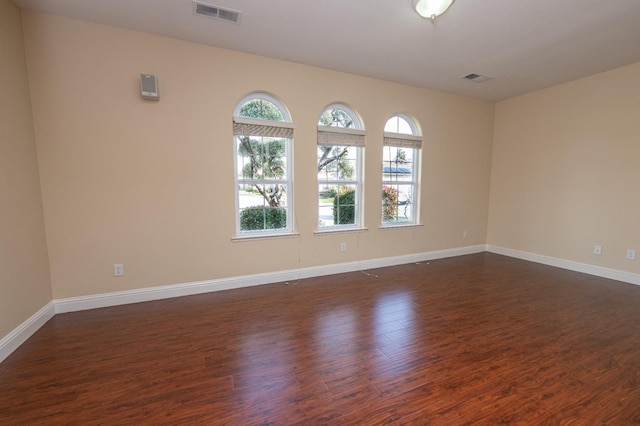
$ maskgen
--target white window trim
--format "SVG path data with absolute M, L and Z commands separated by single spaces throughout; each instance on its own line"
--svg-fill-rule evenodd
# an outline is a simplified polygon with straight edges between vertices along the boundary
M 424 224 L 418 223 L 406 223 L 390 224 L 384 223 L 379 226 L 379 229 L 384 230 L 396 229 L 401 228 L 411 228 L 424 227 Z
M 247 235 L 235 236 L 231 238 L 232 242 L 243 242 L 259 240 L 281 239 L 288 238 L 297 238 L 300 234 L 296 232 L 289 232 L 291 233 L 269 234 L 251 235 Z
M 237 105 L 233 116 L 234 132 L 233 140 L 234 148 L 234 174 L 235 196 L 235 234 L 231 241 L 242 241 L 254 239 L 293 236 L 297 235 L 293 228 L 294 221 L 293 200 L 293 168 L 292 164 L 293 158 L 293 133 L 289 136 L 275 136 L 286 140 L 286 163 L 287 167 L 285 180 L 279 179 L 260 179 L 259 183 L 270 184 L 283 184 L 287 186 L 286 197 L 286 228 L 274 230 L 250 230 L 242 231 L 240 225 L 239 185 L 256 182 L 257 180 L 239 178 L 237 145 L 237 135 L 235 131 L 236 124 L 256 126 L 267 132 L 271 129 L 280 129 L 284 130 L 296 128 L 286 107 L 276 98 L 264 93 L 254 93 L 244 97 Z M 248 102 L 257 99 L 265 100 L 275 105 L 281 112 L 285 121 L 268 120 L 242 117 L 238 116 L 242 106 Z M 271 136 L 247 135 L 254 137 L 273 137 Z
M 366 132 L 358 115 L 353 109 L 343 104 L 337 103 L 326 106 L 322 111 L 321 116 L 328 110 L 333 109 L 338 109 L 344 111 L 349 114 L 355 126 L 348 128 L 336 126 L 317 125 L 317 145 L 344 146 L 349 146 L 357 148 L 356 163 L 355 180 L 342 180 L 322 181 L 323 184 L 330 185 L 344 185 L 355 186 L 356 190 L 356 199 L 354 217 L 354 224 L 324 226 L 320 228 L 319 205 L 318 203 L 316 208 L 317 216 L 317 227 L 316 234 L 323 234 L 339 232 L 358 231 L 364 230 L 364 195 L 363 182 L 364 178 L 363 171 L 365 139 Z M 320 197 L 319 188 L 321 184 L 320 179 L 317 179 L 317 189 L 316 202 L 319 203 Z M 325 142 L 320 140 L 325 138 Z
M 380 218 L 380 228 L 396 228 L 422 226 L 419 219 L 420 209 L 420 172 L 422 152 L 422 142 L 423 138 L 419 133 L 418 127 L 414 119 L 405 114 L 400 113 L 392 115 L 389 119 L 399 117 L 406 121 L 414 134 L 390 132 L 383 132 L 383 149 L 388 146 L 413 150 L 413 164 L 411 180 L 402 182 L 387 180 L 384 179 L 384 171 L 382 174 L 382 183 L 381 187 L 402 184 L 410 184 L 413 188 L 413 197 L 414 202 L 409 207 L 412 211 L 413 221 L 409 222 L 398 221 L 392 222 L 385 222 L 383 217 Z

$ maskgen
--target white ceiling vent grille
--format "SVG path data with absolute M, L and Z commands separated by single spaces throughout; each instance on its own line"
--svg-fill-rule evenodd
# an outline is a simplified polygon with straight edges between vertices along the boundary
M 483 82 L 489 80 L 489 77 L 484 76 L 479 74 L 473 73 L 471 73 L 466 75 L 462 78 L 472 81 L 477 82 Z
M 227 22 L 239 24 L 242 12 L 234 10 L 222 8 L 220 7 L 197 2 L 193 2 L 193 9 L 195 14 L 197 15 L 215 19 Z

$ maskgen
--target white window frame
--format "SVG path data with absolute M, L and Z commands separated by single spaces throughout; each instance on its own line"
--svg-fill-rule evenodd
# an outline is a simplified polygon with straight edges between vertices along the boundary
M 410 179 L 400 181 L 396 178 L 385 178 L 385 174 L 384 170 L 385 164 L 384 159 L 385 153 L 383 152 L 381 195 L 385 186 L 406 185 L 411 187 L 411 195 L 410 200 L 407 200 L 409 205 L 403 205 L 398 204 L 395 221 L 385 221 L 383 212 L 381 212 L 381 227 L 390 227 L 411 226 L 419 224 L 420 201 L 420 188 L 419 183 L 422 141 L 419 128 L 415 120 L 411 117 L 405 114 L 394 114 L 385 123 L 385 129 L 389 128 L 389 122 L 394 119 L 403 119 L 410 128 L 411 134 L 407 133 L 399 133 L 400 127 L 396 126 L 396 132 L 384 131 L 383 151 L 388 147 L 394 147 L 412 151 L 413 165 Z M 396 220 L 402 215 L 400 209 L 409 213 L 405 215 L 412 220 Z M 381 197 L 381 208 L 385 202 Z M 392 173 L 387 173 L 390 177 Z M 398 203 L 403 202 L 398 199 Z
M 358 229 L 362 229 L 364 216 L 363 177 L 363 164 L 365 140 L 366 133 L 359 116 L 352 108 L 340 103 L 334 103 L 323 109 L 320 117 L 329 110 L 336 109 L 342 110 L 350 116 L 352 123 L 351 127 L 346 128 L 338 123 L 328 126 L 320 124 L 320 118 L 317 127 L 318 133 L 317 146 L 330 145 L 336 147 L 354 147 L 356 152 L 354 177 L 350 179 L 332 179 L 322 180 L 319 171 L 317 175 L 317 216 L 318 232 L 333 232 Z M 320 189 L 321 185 L 330 186 L 346 185 L 355 187 L 354 224 L 342 224 L 322 225 L 320 198 Z M 316 166 L 318 161 L 318 153 L 316 149 Z
M 292 201 L 293 187 L 292 165 L 293 153 L 293 130 L 296 126 L 291 120 L 289 112 L 283 103 L 274 97 L 265 93 L 253 93 L 243 98 L 237 105 L 234 111 L 233 123 L 234 143 L 234 170 L 236 238 L 246 238 L 288 235 L 293 234 L 293 205 Z M 286 187 L 284 207 L 286 214 L 286 227 L 277 229 L 242 230 L 240 222 L 241 207 L 240 202 L 240 186 L 252 184 L 265 185 L 282 185 Z M 285 160 L 286 166 L 284 179 L 268 178 L 253 179 L 240 177 L 238 149 L 239 144 L 238 139 L 240 135 L 263 138 L 283 138 L 285 142 Z M 262 100 L 272 103 L 281 113 L 283 117 L 282 121 L 240 117 L 241 108 L 249 101 Z

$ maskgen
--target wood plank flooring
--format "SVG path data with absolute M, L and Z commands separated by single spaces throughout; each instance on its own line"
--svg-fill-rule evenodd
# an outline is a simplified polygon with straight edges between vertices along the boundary
M 5 425 L 255 425 L 374 425 L 551 424 L 640 424 L 640 287 L 486 253 L 475 255 L 152 302 L 57 315 L 0 365 L 0 424 Z

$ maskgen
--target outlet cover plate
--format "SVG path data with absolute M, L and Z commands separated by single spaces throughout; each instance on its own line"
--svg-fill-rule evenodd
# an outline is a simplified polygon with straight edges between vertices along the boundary
M 124 274 L 123 264 L 114 264 L 114 276 L 123 276 Z

